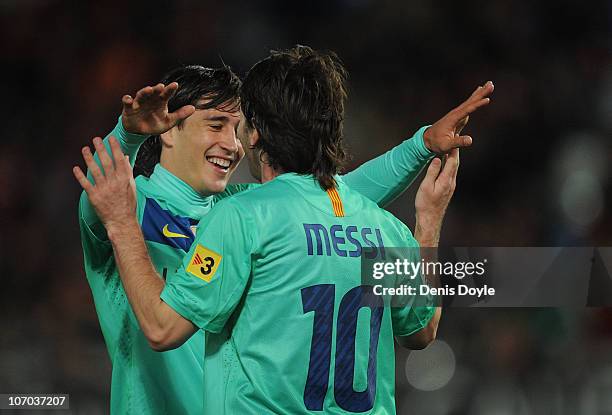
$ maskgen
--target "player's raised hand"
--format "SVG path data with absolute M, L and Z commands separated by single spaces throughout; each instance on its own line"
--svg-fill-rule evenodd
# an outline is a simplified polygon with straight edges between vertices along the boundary
M 456 179 L 459 166 L 459 149 L 455 148 L 447 156 L 443 167 L 440 158 L 434 158 L 428 167 L 426 175 L 421 184 L 418 190 L 415 201 L 416 218 L 417 218 L 415 233 L 416 238 L 422 246 L 437 246 L 443 219 L 446 211 L 456 187 Z
M 195 109 L 194 105 L 187 105 L 182 107 L 171 113 L 168 112 L 168 102 L 178 89 L 178 83 L 174 82 L 168 85 L 158 84 L 152 87 L 148 86 L 139 90 L 134 98 L 129 95 L 123 96 L 122 100 L 123 106 L 122 119 L 124 128 L 131 133 L 146 135 L 159 135 L 169 130 L 176 125 L 179 121 L 188 117 L 194 113 Z
M 481 107 L 491 102 L 489 97 L 494 89 L 493 82 L 489 81 L 477 88 L 467 100 L 444 116 L 425 131 L 424 136 L 424 141 L 426 146 L 429 150 L 439 154 L 447 153 L 454 148 L 459 148 L 471 146 L 473 139 L 468 135 L 460 135 L 461 131 L 468 121 L 469 115 Z
M 136 189 L 131 166 L 127 157 L 123 154 L 116 138 L 111 136 L 109 140 L 112 155 L 109 155 L 100 137 L 93 138 L 93 143 L 100 160 L 101 167 L 97 164 L 89 147 L 83 147 L 82 154 L 87 167 L 91 173 L 94 183 L 92 184 L 78 165 L 73 168 L 73 174 L 87 194 L 91 204 L 108 231 L 114 226 L 121 227 L 136 220 Z

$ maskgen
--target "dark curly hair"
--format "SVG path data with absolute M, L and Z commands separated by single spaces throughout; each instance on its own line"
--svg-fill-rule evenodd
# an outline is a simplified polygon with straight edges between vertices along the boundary
M 247 127 L 256 129 L 260 137 L 255 147 L 262 150 L 267 156 L 267 162 L 275 169 L 302 174 L 312 174 L 325 191 L 336 185 L 334 176 L 347 158 L 343 144 L 343 125 L 347 73 L 336 53 L 316 51 L 309 47 L 299 45 L 291 49 L 283 51 L 271 51 L 270 56 L 254 65 L 248 73 L 241 88 L 240 99 Z
M 169 100 L 168 109 L 171 113 L 181 107 L 189 104 L 194 105 L 203 98 L 210 98 L 209 102 L 204 105 L 197 105 L 196 109 L 203 109 L 218 108 L 222 110 L 232 112 L 239 109 L 239 91 L 241 84 L 239 77 L 233 72 L 229 66 L 223 66 L 219 68 L 208 68 L 197 65 L 187 65 L 173 69 L 164 76 L 160 82 L 166 85 L 175 81 L 180 85 L 173 97 Z M 162 146 L 160 136 L 152 136 L 144 142 L 139 151 L 136 161 L 134 171 L 135 176 L 142 174 L 149 177 L 160 160 Z M 178 123 L 178 128 L 181 128 L 182 121 Z

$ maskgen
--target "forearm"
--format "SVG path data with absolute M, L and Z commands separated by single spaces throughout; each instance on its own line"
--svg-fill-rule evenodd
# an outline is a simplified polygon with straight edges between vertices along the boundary
M 156 271 L 149 256 L 143 236 L 138 224 L 135 219 L 133 223 L 119 227 L 108 226 L 108 234 L 113 247 L 117 267 L 128 299 L 143 332 L 155 350 L 164 350 L 178 346 L 177 340 L 174 335 L 177 329 L 177 322 L 181 317 L 159 298 L 165 283 Z
M 353 171 L 344 175 L 343 179 L 347 185 L 375 202 L 382 207 L 386 206 L 410 186 L 434 154 L 427 149 L 424 142 L 423 134 L 428 127 L 426 126 L 418 130 L 413 137 L 405 141 L 391 150 L 365 163 Z
M 408 336 L 397 336 L 396 339 L 400 345 L 412 350 L 419 350 L 426 347 L 435 340 L 442 312 L 442 307 L 436 304 L 440 304 L 438 296 L 434 296 L 435 311 L 426 325 L 418 331 Z M 424 273 L 423 274 L 424 283 L 431 287 L 440 287 L 439 278 L 434 272 Z M 421 250 L 422 254 L 422 258 L 426 263 L 437 260 L 437 248 L 426 248 Z M 427 267 L 431 269 L 436 267 Z
M 437 250 L 438 246 L 443 215 L 433 215 L 417 212 L 417 220 L 415 230 L 415 238 L 418 242 L 420 247 L 420 254 L 421 260 L 426 264 L 438 261 L 438 254 Z M 409 336 L 402 336 L 397 338 L 399 344 L 404 347 L 414 350 L 423 349 L 435 339 L 442 311 L 441 306 L 436 306 L 434 313 L 427 325 L 417 332 Z M 431 287 L 440 288 L 439 276 L 435 272 L 435 267 L 425 267 L 423 274 L 424 283 Z M 435 305 L 439 304 L 439 298 L 434 295 Z

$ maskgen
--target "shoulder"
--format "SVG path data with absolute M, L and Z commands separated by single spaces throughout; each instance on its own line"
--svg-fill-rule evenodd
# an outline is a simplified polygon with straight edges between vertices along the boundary
M 253 207 L 249 202 L 249 198 L 237 197 L 242 195 L 236 195 L 222 200 L 213 207 L 200 221 L 197 228 L 198 241 L 206 243 L 210 243 L 211 239 L 218 241 L 231 241 L 231 245 L 254 247 L 258 239 L 257 235 L 259 227 L 256 217 L 253 212 Z
M 246 209 L 250 210 L 254 207 L 262 204 L 266 204 L 273 200 L 287 196 L 287 192 L 285 190 L 290 186 L 280 181 L 274 180 L 263 184 L 250 184 L 234 185 L 237 186 L 241 186 L 241 191 L 233 193 L 230 197 L 225 197 L 218 201 L 216 205 L 228 206 L 227 202 L 239 209 Z
M 225 198 L 215 203 L 213 207 L 201 220 L 200 225 L 206 224 L 215 221 L 219 221 L 237 223 L 243 221 L 251 216 L 252 206 L 249 205 L 250 198 L 243 197 L 243 194 L 238 194 L 231 197 Z

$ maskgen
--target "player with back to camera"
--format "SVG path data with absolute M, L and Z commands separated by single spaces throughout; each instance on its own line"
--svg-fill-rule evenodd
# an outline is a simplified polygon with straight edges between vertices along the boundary
M 144 334 L 154 349 L 165 350 L 181 346 L 199 327 L 207 331 L 204 378 L 204 413 L 300 413 L 319 409 L 329 413 L 350 412 L 394 412 L 393 335 L 405 346 L 422 347 L 434 338 L 441 310 L 432 306 L 391 309 L 378 303 L 364 304 L 357 301 L 368 288 L 360 285 L 360 250 L 349 253 L 338 247 L 338 231 L 356 246 L 419 246 L 406 226 L 369 200 L 348 187 L 337 173 L 344 156 L 342 134 L 345 93 L 345 71 L 335 56 L 299 47 L 285 52 L 277 52 L 255 65 L 248 74 L 241 91 L 242 116 L 237 134 L 246 150 L 252 173 L 265 184 L 259 188 L 225 199 L 201 220 L 195 240 L 179 271 L 162 281 L 150 260 L 136 215 L 137 198 L 130 167 L 116 141 L 110 139 L 115 165 L 97 141 L 104 175 L 86 151 L 85 158 L 96 185 L 92 185 L 77 167 L 74 172 L 106 227 L 127 295 Z M 442 172 L 440 159 L 433 160 L 416 197 L 417 219 L 416 236 L 422 246 L 436 246 L 444 212 L 454 190 L 459 150 L 453 150 Z M 449 131 L 448 139 L 470 141 L 455 134 L 465 116 L 487 103 L 493 85 L 487 84 L 431 128 Z M 308 249 L 309 231 L 315 224 L 332 238 L 334 249 L 320 250 Z M 369 332 L 355 332 L 359 308 L 370 307 Z M 355 344 L 362 344 L 370 354 L 366 362 L 355 362 Z M 355 383 L 366 387 L 354 390 Z
M 140 146 L 144 142 L 137 165 L 147 175 L 136 178 L 138 217 L 155 269 L 164 279 L 178 269 L 194 239 L 193 228 L 216 202 L 229 195 L 251 188 L 256 184 L 226 185 L 243 153 L 235 134 L 239 116 L 238 96 L 239 80 L 228 67 L 213 69 L 193 65 L 177 68 L 166 75 L 160 84 L 140 90 L 135 97 L 123 96 L 124 111 L 112 133 L 118 139 L 122 149 L 133 163 Z M 160 354 L 151 350 L 131 309 L 119 278 L 107 231 L 93 209 L 87 196 L 84 192 L 78 205 L 86 273 L 94 298 L 101 327 L 113 366 L 111 388 L 111 413 L 124 414 L 189 414 L 202 412 L 202 364 L 203 334 L 198 332 L 183 346 L 171 352 Z M 385 205 L 406 188 L 433 154 L 429 149 L 436 150 L 461 143 L 447 142 L 440 129 L 425 127 L 393 150 L 367 163 L 344 177 L 345 181 L 379 204 Z M 92 155 L 87 148 L 83 156 L 91 160 Z M 96 139 L 95 148 L 102 149 L 103 143 Z

